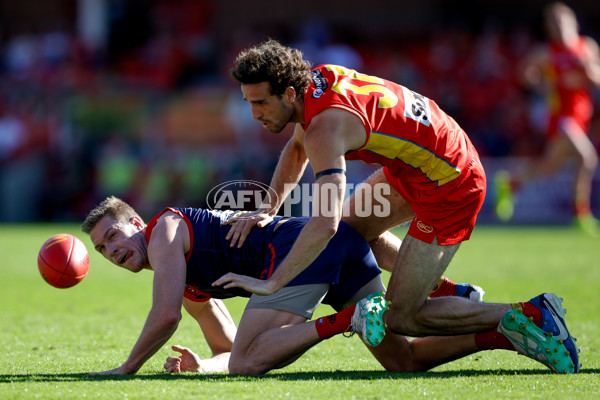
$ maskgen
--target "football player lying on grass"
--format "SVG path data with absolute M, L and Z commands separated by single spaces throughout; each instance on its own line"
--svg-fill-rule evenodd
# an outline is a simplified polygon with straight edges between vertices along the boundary
M 317 343 L 340 333 L 357 332 L 381 365 L 388 371 L 422 371 L 481 350 L 494 349 L 516 349 L 559 373 L 572 373 L 579 367 L 576 351 L 568 352 L 563 343 L 537 326 L 547 322 L 542 304 L 548 299 L 553 307 L 561 307 L 557 297 L 551 294 L 540 295 L 529 302 L 512 304 L 476 303 L 479 308 L 502 309 L 504 317 L 492 326 L 481 326 L 481 332 L 467 335 L 417 338 L 413 340 L 386 331 L 381 319 L 387 308 L 383 295 L 385 289 L 374 257 L 367 242 L 348 225 L 342 224 L 326 249 L 306 270 L 281 290 L 270 296 L 252 295 L 241 318 L 237 332 L 230 316 L 220 299 L 250 294 L 239 288 L 214 285 L 215 281 L 227 273 L 237 273 L 267 279 L 286 255 L 308 218 L 276 218 L 265 228 L 252 230 L 242 248 L 231 247 L 225 237 L 231 226 L 223 223 L 235 213 L 188 208 L 166 208 L 145 224 L 135 210 L 120 199 L 109 197 L 90 212 L 81 228 L 89 234 L 95 249 L 115 265 L 134 272 L 148 269 L 154 272 L 152 306 L 142 331 L 127 360 L 120 366 L 99 374 L 133 374 L 166 343 L 175 331 L 181 318 L 181 305 L 197 320 L 214 355 L 211 359 L 201 360 L 182 346 L 173 349 L 182 353 L 181 357 L 170 357 L 165 365 L 168 371 L 228 372 L 232 374 L 259 374 L 288 365 Z M 321 303 L 331 305 L 338 313 L 309 322 L 316 307 Z M 439 290 L 456 285 L 446 279 Z

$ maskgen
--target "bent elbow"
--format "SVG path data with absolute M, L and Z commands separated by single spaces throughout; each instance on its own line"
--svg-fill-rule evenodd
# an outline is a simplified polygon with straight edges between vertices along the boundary
M 336 220 L 328 220 L 325 222 L 317 224 L 317 236 L 322 239 L 327 241 L 331 239 L 337 233 L 339 222 Z
M 318 229 L 315 233 L 313 237 L 314 237 L 320 241 L 329 241 L 336 234 L 337 230 L 335 227 L 327 226 L 328 227 L 324 226 Z
M 326 230 L 325 233 L 328 242 L 330 240 L 337 234 L 339 226 L 339 221 L 337 221 L 337 223 L 329 225 Z
M 165 328 L 171 328 L 175 329 L 178 325 L 182 318 L 182 316 L 181 312 L 176 312 L 173 311 L 169 312 L 163 313 L 160 319 Z

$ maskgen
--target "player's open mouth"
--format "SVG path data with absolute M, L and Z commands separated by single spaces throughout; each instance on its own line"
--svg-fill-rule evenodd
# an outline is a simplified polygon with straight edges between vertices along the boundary
M 118 260 L 119 264 L 122 264 L 129 258 L 130 252 L 127 252 Z

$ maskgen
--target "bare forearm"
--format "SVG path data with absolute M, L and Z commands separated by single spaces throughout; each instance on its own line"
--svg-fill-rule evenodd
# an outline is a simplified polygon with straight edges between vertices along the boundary
M 585 70 L 586 76 L 592 85 L 600 86 L 600 50 L 598 45 L 596 41 L 588 37 L 586 37 L 587 56 L 582 60 L 583 66 Z
M 263 374 L 273 369 L 282 368 L 296 360 L 309 349 L 321 341 L 317 333 L 314 322 L 295 323 L 289 322 L 291 324 L 268 329 L 259 334 L 246 346 L 244 351 L 236 353 L 237 357 L 231 362 L 231 369 L 233 372 L 246 374 Z M 251 365 L 250 371 L 248 369 L 248 365 Z M 272 344 L 277 342 L 277 347 Z
M 143 365 L 151 357 L 168 341 L 176 330 L 178 325 L 178 319 L 167 322 L 156 321 L 159 319 L 149 315 L 141 334 L 127 360 L 123 365 L 125 374 L 135 374 Z
M 301 178 L 308 163 L 308 160 L 304 152 L 294 144 L 292 139 L 285 147 L 282 153 L 269 186 L 277 193 L 277 204 L 271 208 L 271 215 L 276 214 L 283 202 L 291 192 Z
M 313 262 L 326 247 L 329 241 L 335 233 L 335 228 L 328 229 L 326 225 L 320 224 L 314 217 L 304 227 L 286 258 L 282 262 L 269 280 L 273 282 L 277 290 L 283 287 L 297 276 Z

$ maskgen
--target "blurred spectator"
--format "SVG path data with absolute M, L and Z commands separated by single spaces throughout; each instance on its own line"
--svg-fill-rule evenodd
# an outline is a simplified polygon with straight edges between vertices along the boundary
M 592 185 L 598 162 L 597 152 L 588 135 L 593 114 L 593 100 L 592 91 L 594 87 L 600 87 L 600 47 L 592 37 L 580 35 L 578 22 L 573 10 L 560 1 L 545 5 L 543 12 L 548 39 L 546 43 L 532 51 L 524 60 L 522 70 L 523 83 L 542 94 L 546 100 L 547 114 L 545 151 L 526 168 L 519 171 L 502 171 L 496 176 L 497 190 L 497 211 L 500 218 L 507 220 L 511 218 L 513 211 L 513 193 L 535 180 L 555 174 L 565 167 L 573 166 L 574 184 L 567 189 L 573 199 L 572 211 L 573 221 L 576 226 L 586 232 L 596 236 L 600 227 L 592 212 Z
M 218 25 L 224 5 L 210 0 L 106 1 L 107 30 L 102 45 L 90 47 L 63 23 L 49 23 L 45 29 L 34 27 L 9 34 L 3 30 L 0 42 L 0 91 L 6 110 L 0 117 L 0 220 L 73 220 L 88 212 L 98 194 L 108 191 L 118 192 L 140 208 L 151 210 L 175 200 L 201 205 L 210 187 L 230 179 L 254 179 L 267 183 L 278 156 L 268 147 L 279 148 L 283 145 L 264 138 L 265 134 L 248 116 L 237 86 L 233 86 L 226 72 L 239 50 L 270 36 L 301 48 L 314 65 L 324 62 L 337 63 L 404 84 L 437 101 L 466 129 L 482 156 L 495 157 L 528 156 L 539 154 L 542 142 L 544 108 L 517 83 L 514 65 L 537 43 L 528 21 L 509 25 L 481 18 L 472 24 L 434 24 L 419 32 L 407 31 L 407 35 L 359 35 L 339 20 L 299 16 L 298 24 L 272 23 L 230 24 L 225 31 Z M 590 136 L 596 147 L 600 145 L 600 118 L 594 119 Z M 177 135 L 172 136 L 172 127 L 164 120 L 177 116 Z M 28 210 L 13 211 L 19 204 L 28 204 Z M 276 139 L 286 141 L 289 136 L 287 132 Z
M 43 160 L 40 154 L 39 147 L 32 132 L 33 126 L 29 125 L 22 116 L 14 103 L 0 104 L 0 221 L 14 222 L 25 221 L 32 221 L 39 218 L 38 206 L 41 196 L 41 191 L 43 180 Z
M 98 151 L 98 157 L 96 161 L 97 169 L 97 193 L 96 198 L 105 198 L 106 196 L 113 195 L 133 204 L 137 203 L 137 196 L 140 190 L 137 186 L 139 173 L 138 157 L 136 155 L 135 147 L 117 134 L 113 134 L 109 139 L 101 142 Z
M 310 60 L 313 66 L 325 63 L 340 65 L 359 70 L 363 70 L 363 60 L 361 55 L 349 42 L 341 30 L 332 28 L 328 23 L 320 19 L 316 18 L 303 24 L 298 41 L 293 46 L 305 53 L 305 59 Z

